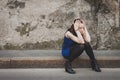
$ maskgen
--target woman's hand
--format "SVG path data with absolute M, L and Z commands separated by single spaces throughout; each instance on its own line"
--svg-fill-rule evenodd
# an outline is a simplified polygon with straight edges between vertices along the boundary
M 79 30 L 82 35 L 85 34 L 85 29 L 83 28 L 85 27 L 79 29 Z
M 83 23 L 80 23 L 80 27 L 79 25 L 78 30 L 79 30 L 81 34 L 85 34 L 85 27 Z

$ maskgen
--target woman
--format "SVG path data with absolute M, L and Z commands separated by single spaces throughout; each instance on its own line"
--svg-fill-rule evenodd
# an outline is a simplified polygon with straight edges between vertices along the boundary
M 91 39 L 89 34 L 87 30 L 84 22 L 82 21 L 84 20 L 79 19 L 75 19 L 74 21 L 74 25 L 73 23 L 72 26 L 66 31 L 63 44 L 62 45 L 62 56 L 66 59 L 65 66 L 65 71 L 72 74 L 75 74 L 75 72 L 72 68 L 71 64 L 73 60 L 74 60 L 81 55 L 84 50 L 85 50 L 90 59 L 91 63 L 92 69 L 93 70 L 97 72 L 101 72 L 101 70 L 98 64 L 97 65 L 97 60 L 96 60 L 92 49 L 90 43 Z

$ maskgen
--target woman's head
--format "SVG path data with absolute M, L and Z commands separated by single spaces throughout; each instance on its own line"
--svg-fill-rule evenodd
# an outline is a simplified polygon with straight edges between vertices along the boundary
M 74 23 L 78 22 L 83 23 L 82 19 L 78 18 L 74 20 Z
M 83 24 L 83 20 L 79 18 L 78 18 L 74 20 L 74 22 L 75 23 L 71 25 L 71 26 L 68 30 L 75 35 L 76 35 L 74 28 L 74 25 L 75 24 L 77 24 L 79 28 L 81 28 Z
M 74 22 L 74 26 L 78 26 L 78 28 L 83 28 L 83 20 L 79 18 L 77 19 L 75 19 Z

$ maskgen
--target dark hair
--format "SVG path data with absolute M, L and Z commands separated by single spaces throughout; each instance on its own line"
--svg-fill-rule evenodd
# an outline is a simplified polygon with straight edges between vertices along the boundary
M 67 30 L 69 31 L 74 35 L 76 35 L 76 33 L 74 29 L 74 24 L 72 24 L 70 28 Z
M 73 23 L 70 28 L 67 30 L 70 31 L 73 35 L 77 35 L 74 29 L 74 25 Z M 78 18 L 74 20 L 74 23 L 78 20 L 82 23 L 84 22 L 79 18 Z
M 78 19 L 81 23 L 83 23 L 82 19 L 78 18 L 74 20 L 74 24 Z

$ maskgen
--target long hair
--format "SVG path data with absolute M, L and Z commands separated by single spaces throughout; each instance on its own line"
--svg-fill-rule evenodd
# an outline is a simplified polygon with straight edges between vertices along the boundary
M 74 24 L 72 24 L 70 28 L 67 30 L 69 31 L 74 35 L 76 35 L 76 33 L 74 29 Z

